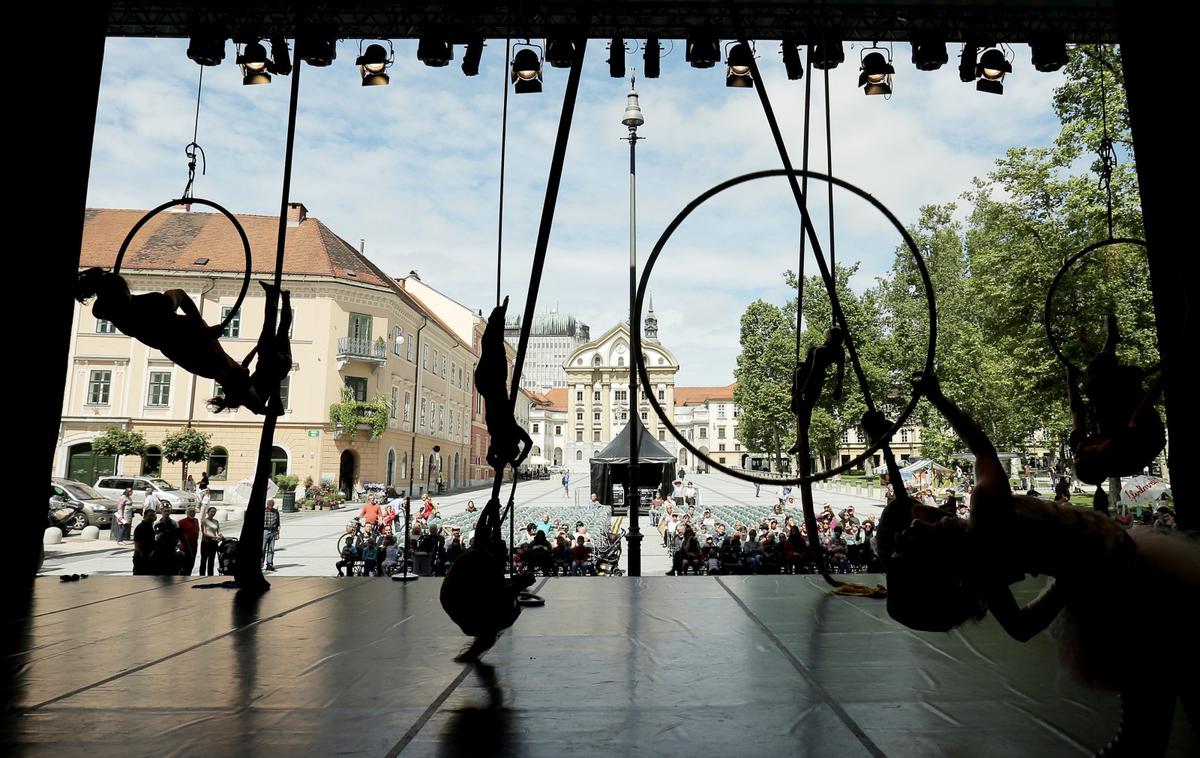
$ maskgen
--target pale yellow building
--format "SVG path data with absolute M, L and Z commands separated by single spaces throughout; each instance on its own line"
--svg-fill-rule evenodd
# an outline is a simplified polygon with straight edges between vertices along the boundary
M 411 477 L 414 493 L 467 484 L 472 426 L 474 344 L 459 339 L 453 329 L 298 203 L 291 204 L 288 220 L 284 288 L 291 292 L 293 370 L 280 391 L 286 407 L 275 432 L 274 470 L 347 488 L 355 482 L 381 482 L 406 491 Z M 206 469 L 227 502 L 235 501 L 234 484 L 254 470 L 262 419 L 246 410 L 212 412 L 206 402 L 218 392 L 214 381 L 184 372 L 163 356 L 93 317 L 89 305 L 76 310 L 54 474 L 92 482 L 113 464 L 91 453 L 91 442 L 110 425 L 142 432 L 152 447 L 146 457 L 122 457 L 119 473 L 156 472 L 176 484 L 182 480 L 181 466 L 156 457 L 163 435 L 189 424 L 213 437 L 214 457 L 189 469 L 196 479 Z M 218 324 L 236 301 L 245 267 L 242 246 L 231 224 L 222 215 L 183 210 L 159 214 L 138 232 L 121 270 L 133 293 L 178 288 L 189 294 L 208 323 Z M 142 210 L 88 210 L 80 266 L 111 268 L 124 235 L 143 214 Z M 373 441 L 364 429 L 338 430 L 330 426 L 330 405 L 340 401 L 344 387 L 358 400 L 384 399 L 388 416 L 385 432 Z M 236 319 L 230 323 L 220 343 L 232 357 L 241 360 L 255 345 L 265 318 L 262 288 L 254 281 Z M 252 247 L 254 280 L 269 280 L 274 264 L 278 218 L 240 215 Z

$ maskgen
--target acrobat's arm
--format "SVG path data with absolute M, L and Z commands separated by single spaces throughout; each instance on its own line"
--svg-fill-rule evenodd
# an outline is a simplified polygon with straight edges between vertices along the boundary
M 185 290 L 179 289 L 168 289 L 163 294 L 168 298 L 175 309 L 182 311 L 184 315 L 191 319 L 202 320 L 202 317 L 194 301 L 190 298 Z
M 1052 580 L 1038 596 L 1023 608 L 1018 606 L 1008 586 L 997 587 L 983 593 L 983 598 L 989 609 L 1008 634 L 1017 641 L 1026 642 L 1047 628 L 1064 607 L 1064 601 L 1055 581 Z
M 936 376 L 931 376 L 928 381 L 918 387 L 966 443 L 968 447 L 976 457 L 976 475 L 978 487 L 1003 487 L 1006 491 L 1009 487 L 1008 477 L 1000 461 L 996 449 L 981 427 L 952 401 L 943 394 Z
M 532 447 L 532 440 L 528 433 L 514 422 L 513 427 L 517 433 L 520 452 L 517 457 L 512 463 L 514 469 L 520 466 L 528 455 Z

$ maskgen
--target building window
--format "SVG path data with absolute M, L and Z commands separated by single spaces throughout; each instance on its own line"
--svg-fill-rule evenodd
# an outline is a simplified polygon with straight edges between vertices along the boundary
M 733 416 L 735 419 L 740 417 L 741 413 L 741 410 L 739 406 L 735 404 L 733 408 Z
M 441 363 L 441 374 L 442 378 L 445 378 L 447 373 L 447 358 L 443 355 Z
M 628 419 L 628 413 L 624 411 L 623 410 L 620 414 L 620 421 L 625 423 Z
M 532 426 L 532 432 L 533 434 L 537 434 L 539 433 L 540 425 L 537 423 L 533 423 Z
M 721 452 L 725 452 L 726 450 L 726 444 L 724 443 L 719 443 L 718 446 L 718 451 Z
M 593 402 L 597 403 L 601 402 L 601 391 L 594 391 L 593 396 Z
M 583 402 L 583 392 L 581 391 L 577 391 L 576 396 L 576 400 L 579 404 Z M 599 394 L 598 392 L 597 395 Z
M 905 443 L 909 442 L 909 433 L 907 429 L 901 429 L 901 443 Z
M 411 393 L 407 391 L 404 394 L 403 417 L 403 421 L 407 423 L 410 421 L 411 404 Z
M 562 432 L 562 426 L 560 425 L 555 425 L 554 430 L 554 435 L 557 436 L 561 436 Z
M 848 430 L 842 432 L 841 437 L 841 442 L 844 444 L 848 444 L 850 440 L 849 438 L 849 434 Z
M 414 344 L 415 336 L 410 332 L 406 344 L 406 357 L 409 362 L 414 362 Z M 407 455 L 405 454 L 405 460 Z
M 226 480 L 228 461 L 228 451 L 223 447 L 217 446 L 212 448 L 208 460 L 207 472 L 210 479 L 222 480 Z
M 426 398 L 422 397 L 420 401 L 420 424 L 423 428 L 426 423 L 426 417 L 427 407 Z
M 627 399 L 627 390 L 615 390 L 615 400 L 618 402 L 625 402 Z
M 583 420 L 583 412 L 577 412 L 576 414 L 576 418 L 577 422 L 582 422 Z
M 659 429 L 658 432 L 658 439 L 661 441 L 665 441 L 665 430 L 663 429 Z
M 150 372 L 149 388 L 147 401 L 147 405 L 151 407 L 165 407 L 169 405 L 171 376 L 170 372 Z
M 699 439 L 707 439 L 707 427 L 699 427 Z
M 594 412 L 593 417 L 593 421 L 598 423 L 601 419 L 601 413 L 599 412 Z
M 100 334 L 111 334 L 115 333 L 115 325 L 110 321 L 102 319 L 96 319 L 95 333 Z
M 350 313 L 349 315 L 348 336 L 353 340 L 365 343 L 369 343 L 371 338 L 372 326 L 372 317 L 366 314 Z
M 280 384 L 279 395 L 281 406 L 286 410 L 290 409 L 290 381 L 291 377 L 290 375 L 283 378 Z
M 398 327 L 394 329 L 394 344 L 393 351 L 396 356 L 402 356 L 402 348 L 404 340 L 403 330 Z
M 355 401 L 361 402 L 365 402 L 367 398 L 368 384 L 367 379 L 358 377 L 346 377 L 344 381 L 346 387 L 350 388 L 352 392 L 352 396 Z
M 600 431 L 598 430 L 594 430 L 593 433 L 593 442 L 600 442 Z
M 273 446 L 271 450 L 271 476 L 288 475 L 289 461 L 287 452 L 281 446 Z
M 721 419 L 725 418 L 726 408 L 724 404 L 719 404 L 717 407 L 717 418 Z
M 625 360 L 623 357 L 619 357 L 617 362 L 617 366 L 622 368 L 625 364 Z
M 398 414 L 398 410 L 399 388 L 394 385 L 391 389 L 390 414 L 390 418 L 396 419 Z
M 717 439 L 726 439 L 726 427 L 717 427 Z
M 155 445 L 147 447 L 143 456 L 142 475 L 147 476 L 157 476 L 161 474 L 161 466 L 162 456 L 161 449 Z
M 438 408 L 438 431 L 440 432 L 445 430 L 445 407 L 444 405 Z
M 109 400 L 111 385 L 111 370 L 95 370 L 90 372 L 88 403 L 94 405 L 105 405 L 109 404 Z
M 429 367 L 429 349 L 428 345 L 422 346 L 422 367 L 427 371 Z
M 665 401 L 665 390 L 659 388 L 657 395 L 659 401 L 661 402 Z
M 230 338 L 238 338 L 240 334 L 240 310 L 223 330 L 223 337 Z M 221 311 L 221 319 L 223 323 L 232 310 L 232 306 L 224 306 Z
M 648 420 L 648 413 L 645 411 L 641 411 L 640 416 L 641 420 L 644 422 Z
M 576 453 L 576 460 L 579 461 L 583 460 L 583 455 L 582 450 L 577 450 Z
M 582 429 L 576 429 L 576 442 L 583 442 L 583 435 L 584 433 Z

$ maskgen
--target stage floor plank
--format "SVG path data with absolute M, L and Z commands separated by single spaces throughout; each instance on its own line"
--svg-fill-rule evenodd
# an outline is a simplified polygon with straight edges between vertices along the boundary
M 91 577 L 75 584 L 39 578 L 31 615 L 6 628 L 8 696 L 2 735 L 3 754 L 40 756 L 291 755 L 417 756 L 500 755 L 559 758 L 564 752 L 626 756 L 800 755 L 823 756 L 1086 756 L 1104 744 L 1116 728 L 1117 697 L 1077 686 L 1061 668 L 1048 634 L 1023 645 L 1008 638 L 990 618 L 947 634 L 913 633 L 890 620 L 880 600 L 833 596 L 820 579 L 808 576 L 550 579 L 541 588 L 547 606 L 528 610 L 476 668 L 452 662 L 466 641 L 438 604 L 439 580 L 424 578 L 406 587 L 384 579 L 277 577 L 270 592 L 248 605 L 207 578 Z M 1178 708 L 1170 756 L 1192 756 L 1200 750 L 1195 733 Z M 1016 589 L 1023 598 L 1036 594 L 1041 582 L 1028 581 Z

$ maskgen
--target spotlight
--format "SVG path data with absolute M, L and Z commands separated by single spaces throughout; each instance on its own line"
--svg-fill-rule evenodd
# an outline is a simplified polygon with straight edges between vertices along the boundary
M 786 73 L 789 80 L 797 80 L 802 79 L 804 72 L 804 67 L 798 52 L 798 42 L 792 38 L 784 38 L 781 50 Z
M 364 52 L 360 44 L 360 54 L 356 60 L 362 79 L 362 86 L 384 86 L 390 83 L 390 78 L 386 71 L 394 61 L 394 49 L 389 39 L 389 49 L 385 49 L 381 44 L 375 43 L 369 45 Z
M 516 52 L 512 61 L 510 78 L 514 85 L 514 93 L 540 93 L 542 89 L 542 62 L 538 54 L 530 47 L 525 47 Z
M 1053 33 L 1043 33 L 1035 36 L 1031 42 L 1032 63 L 1036 70 L 1042 72 L 1051 72 L 1061 69 L 1068 61 L 1065 35 Z
M 225 56 L 225 36 L 210 30 L 198 31 L 191 37 L 187 51 L 187 57 L 202 66 L 217 66 L 222 62 Z
M 644 49 L 644 71 L 646 78 L 655 79 L 659 77 L 660 71 L 661 46 L 658 38 L 654 37 L 650 37 L 646 41 Z
M 427 67 L 445 67 L 453 57 L 453 47 L 444 38 L 429 36 L 419 38 L 417 56 Z
M 958 68 L 960 80 L 964 83 L 970 83 L 976 79 L 976 64 L 977 46 L 970 42 L 963 45 L 960 57 L 960 62 Z
M 979 78 L 976 85 L 976 90 L 996 94 L 1003 94 L 1003 80 L 1006 74 L 1011 73 L 1012 69 L 1011 65 L 1001 50 L 997 48 L 990 48 L 981 55 L 976 67 L 976 73 Z
M 719 43 L 716 37 L 710 34 L 696 34 L 686 40 L 685 59 L 695 68 L 712 68 L 720 57 Z
M 862 57 L 860 67 L 860 74 L 858 86 L 864 88 L 865 95 L 892 95 L 892 78 L 895 72 L 894 67 L 886 57 L 880 52 L 871 52 Z
M 314 67 L 326 67 L 331 65 L 336 58 L 337 35 L 333 30 L 323 29 L 319 31 L 314 30 L 304 34 L 296 42 L 296 53 L 307 64 Z
M 575 49 L 573 40 L 566 37 L 548 37 L 546 45 L 546 60 L 552 67 L 561 68 L 570 68 L 575 59 Z
M 285 76 L 289 75 L 292 71 L 292 64 L 290 58 L 289 49 L 285 40 L 282 36 L 271 37 L 270 43 L 271 45 L 271 59 L 267 66 L 269 73 Z
M 810 60 L 812 67 L 823 70 L 835 68 L 844 61 L 845 57 L 842 40 L 835 40 L 812 44 L 810 51 Z
M 912 62 L 917 69 L 923 71 L 931 71 L 939 69 L 948 62 L 948 53 L 946 43 L 943 39 L 926 39 L 914 41 L 912 48 Z
M 615 78 L 623 78 L 625 73 L 625 52 L 624 40 L 621 38 L 614 38 L 610 41 L 608 62 L 610 77 Z
M 727 68 L 727 75 L 726 86 L 737 88 L 753 88 L 754 84 L 751 72 L 753 53 L 749 46 L 742 43 L 734 44 L 728 52 L 726 60 Z
M 242 68 L 243 76 L 243 85 L 257 85 L 270 83 L 271 77 L 267 70 L 268 60 L 266 50 L 260 42 L 253 42 L 246 45 L 242 52 L 237 55 L 236 63 Z
M 476 76 L 479 72 L 479 65 L 484 45 L 482 38 L 475 38 L 468 41 L 461 66 L 463 73 L 467 76 Z

